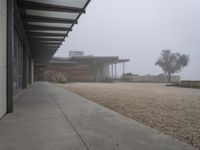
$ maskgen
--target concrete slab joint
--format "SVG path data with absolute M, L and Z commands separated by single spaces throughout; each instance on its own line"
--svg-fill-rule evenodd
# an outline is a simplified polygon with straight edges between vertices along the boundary
M 4 116 L 0 121 L 0 150 L 69 150 L 143 150 L 194 150 L 196 149 L 179 141 L 173 140 L 169 137 L 158 131 L 145 126 L 135 121 L 121 115 L 97 104 L 50 83 L 46 82 L 36 82 L 27 89 L 14 103 L 15 108 L 15 112 Z

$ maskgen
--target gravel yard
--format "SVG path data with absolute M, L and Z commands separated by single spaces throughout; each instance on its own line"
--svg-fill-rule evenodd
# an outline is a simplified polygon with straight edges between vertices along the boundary
M 61 86 L 68 90 L 78 94 L 104 106 L 122 114 L 149 126 L 157 129 L 173 137 L 190 144 L 200 149 L 200 89 L 192 89 L 172 87 L 168 87 L 163 84 L 139 83 L 68 83 L 60 85 Z

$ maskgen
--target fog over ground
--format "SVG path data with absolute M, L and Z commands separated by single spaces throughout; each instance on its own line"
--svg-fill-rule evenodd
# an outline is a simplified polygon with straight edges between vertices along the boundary
M 163 72 L 159 67 L 154 65 L 160 54 L 161 50 L 166 49 L 172 49 L 173 51 L 191 55 L 189 64 L 180 74 L 182 79 L 200 80 L 200 4 L 200 0 L 91 0 L 91 1 L 87 8 L 86 13 L 81 16 L 78 25 L 75 25 L 72 31 L 58 51 L 55 56 L 67 57 L 70 50 L 83 51 L 87 54 L 91 54 L 99 56 L 118 56 L 121 58 L 128 58 L 132 61 L 126 64 L 126 72 L 131 72 L 137 74 L 159 74 Z M 121 65 L 118 65 L 118 75 L 121 75 Z

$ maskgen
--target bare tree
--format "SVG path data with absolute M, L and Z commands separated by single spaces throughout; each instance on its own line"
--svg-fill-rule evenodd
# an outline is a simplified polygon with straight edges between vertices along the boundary
M 161 55 L 161 57 L 157 60 L 158 61 L 154 64 L 160 66 L 164 72 L 164 73 L 167 77 L 168 78 L 168 82 L 171 82 L 171 75 L 175 73 L 177 73 L 181 71 L 183 67 L 187 66 L 189 62 L 189 55 L 182 54 L 178 53 L 172 53 L 171 50 L 162 50 Z

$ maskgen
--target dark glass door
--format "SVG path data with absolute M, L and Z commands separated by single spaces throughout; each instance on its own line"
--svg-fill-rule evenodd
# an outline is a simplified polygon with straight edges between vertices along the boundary
M 18 90 L 22 89 L 23 79 L 23 45 L 19 36 L 15 30 L 14 35 L 14 44 L 13 61 L 13 90 L 15 94 Z

